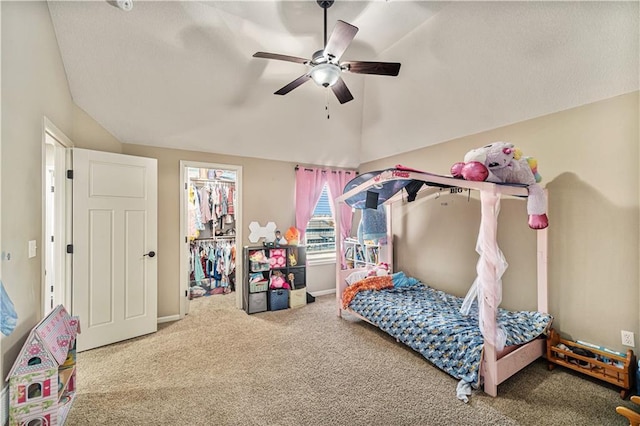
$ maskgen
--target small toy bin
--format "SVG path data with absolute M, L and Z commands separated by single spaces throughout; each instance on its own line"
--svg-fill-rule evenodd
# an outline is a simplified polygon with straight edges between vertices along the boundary
M 269 295 L 268 300 L 269 311 L 273 311 L 285 309 L 289 308 L 289 290 L 285 289 L 272 289 L 274 290 L 269 290 L 268 295 Z
M 268 271 L 270 268 L 269 260 L 266 254 L 265 250 L 249 250 L 250 271 L 253 272 Z
M 273 249 L 269 250 L 269 263 L 271 269 L 278 269 L 287 267 L 286 256 L 286 250 L 281 248 Z
M 268 281 L 266 280 L 261 280 L 263 281 L 251 282 L 250 283 L 250 293 L 263 292 L 267 291 L 268 285 Z
M 267 292 L 259 292 L 257 293 L 250 293 L 248 296 L 249 301 L 248 312 L 250 314 L 254 313 L 263 312 L 267 310 Z
M 289 307 L 294 308 L 305 306 L 307 302 L 306 293 L 306 288 L 299 288 L 301 289 L 290 290 Z
M 266 292 L 268 288 L 268 279 L 264 276 L 262 272 L 256 272 L 254 273 L 250 273 L 249 278 L 249 289 L 250 293 L 262 292 Z

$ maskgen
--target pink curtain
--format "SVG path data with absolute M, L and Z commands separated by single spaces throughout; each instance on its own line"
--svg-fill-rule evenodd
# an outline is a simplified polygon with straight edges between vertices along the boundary
M 296 169 L 296 194 L 295 198 L 296 212 L 296 226 L 300 233 L 300 239 L 301 245 L 304 241 L 304 237 L 307 225 L 312 216 L 316 205 L 319 199 L 324 185 L 326 181 L 326 174 L 320 169 L 300 167 Z
M 326 178 L 330 194 L 329 200 L 332 213 L 335 216 L 336 211 L 335 198 L 341 196 L 347 183 L 357 176 L 355 171 L 349 171 L 339 170 L 326 173 Z M 351 233 L 353 209 L 345 203 L 342 203 L 340 207 L 340 236 L 336 235 L 337 250 L 339 245 L 340 254 L 341 254 L 340 258 L 344 260 L 344 248 L 342 243 Z

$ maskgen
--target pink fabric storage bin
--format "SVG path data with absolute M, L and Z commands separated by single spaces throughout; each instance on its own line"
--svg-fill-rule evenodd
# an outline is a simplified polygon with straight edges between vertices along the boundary
M 278 269 L 287 267 L 286 256 L 286 249 L 271 249 L 269 252 L 269 264 L 271 269 Z

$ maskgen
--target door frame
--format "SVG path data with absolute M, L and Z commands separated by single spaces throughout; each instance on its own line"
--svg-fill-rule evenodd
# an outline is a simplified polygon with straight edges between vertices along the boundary
M 188 313 L 188 300 L 189 285 L 188 272 L 189 244 L 187 232 L 188 227 L 187 220 L 187 192 L 188 179 L 187 168 L 198 168 L 231 170 L 236 172 L 236 178 L 235 189 L 237 202 L 234 206 L 235 217 L 236 255 L 236 282 L 235 286 L 236 302 L 236 308 L 242 309 L 243 286 L 241 285 L 243 275 L 242 254 L 243 232 L 242 195 L 242 173 L 243 167 L 239 165 L 234 165 L 217 163 L 199 162 L 180 160 L 180 229 L 179 233 L 180 251 L 180 284 L 179 288 L 180 312 L 180 319 L 184 318 Z
M 71 150 L 74 146 L 73 142 L 44 115 L 43 120 L 42 143 L 42 210 L 41 253 L 41 301 L 40 306 L 42 317 L 46 314 L 44 306 L 44 299 L 47 293 L 46 289 L 47 283 L 45 274 L 47 256 L 52 254 L 55 265 L 55 280 L 57 285 L 54 291 L 55 299 L 55 304 L 63 304 L 68 311 L 72 309 L 71 287 L 72 257 L 66 253 L 66 245 L 71 243 L 72 231 L 72 184 L 71 180 L 66 178 L 66 170 L 70 169 L 71 161 Z M 46 150 L 48 136 L 59 146 L 54 145 L 54 168 L 56 172 L 55 182 L 54 203 L 55 208 L 53 230 L 54 234 L 61 237 L 54 240 L 54 246 L 53 253 L 49 253 L 51 247 L 47 240 L 47 207 L 45 202 L 48 190 L 47 183 L 47 159 Z

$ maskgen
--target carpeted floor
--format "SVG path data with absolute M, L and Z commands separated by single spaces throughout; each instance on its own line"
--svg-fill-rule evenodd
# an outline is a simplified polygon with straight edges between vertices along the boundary
M 184 320 L 160 325 L 158 333 L 78 354 L 77 396 L 66 425 L 451 425 L 628 425 L 624 418 L 614 412 L 617 405 L 634 406 L 628 401 L 622 401 L 616 388 L 559 368 L 549 372 L 543 359 L 532 364 L 498 387 L 498 399 L 475 390 L 468 404 L 459 401 L 455 396 L 456 380 L 430 364 L 420 355 L 374 327 L 353 318 L 337 318 L 334 296 L 318 297 L 316 302 L 300 308 L 249 315 L 235 308 L 235 294 L 195 299 L 191 305 L 191 313 Z

